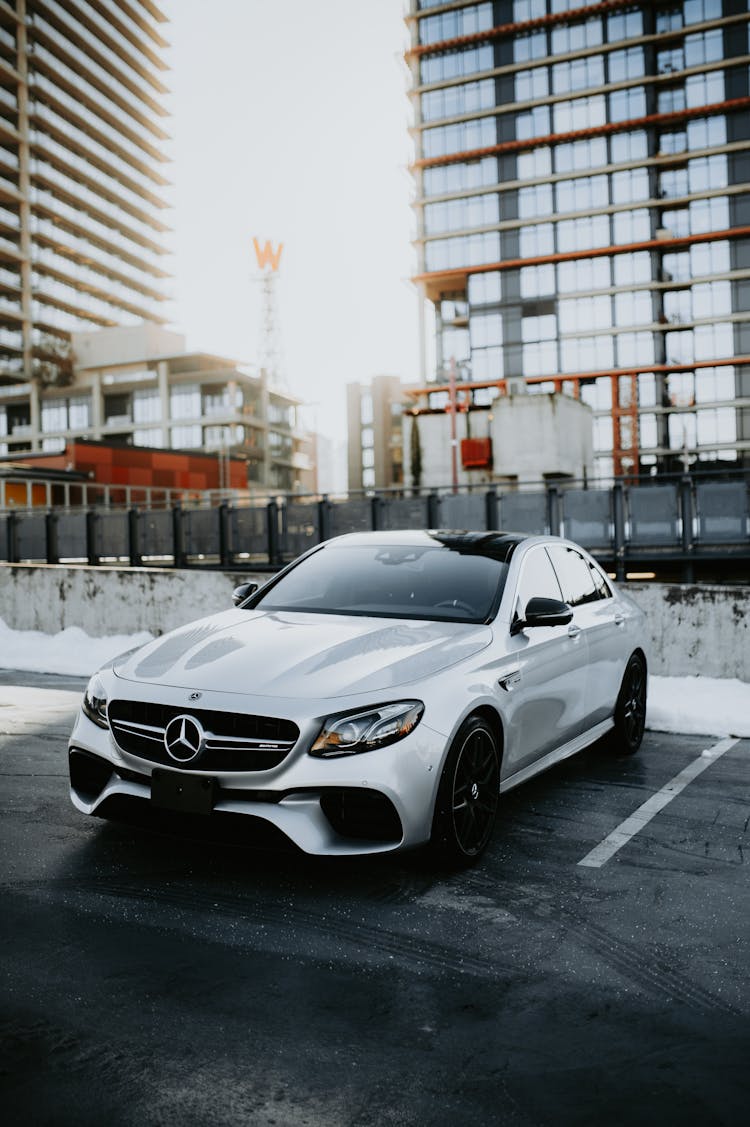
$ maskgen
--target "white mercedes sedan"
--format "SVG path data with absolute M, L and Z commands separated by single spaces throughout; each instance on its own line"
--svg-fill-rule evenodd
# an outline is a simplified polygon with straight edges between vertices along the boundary
M 122 801 L 215 818 L 229 812 L 267 821 L 305 852 L 323 855 L 366 854 L 427 845 L 445 862 L 468 865 L 491 841 L 500 794 L 607 735 L 619 753 L 635 753 L 642 741 L 646 711 L 647 661 L 643 613 L 583 549 L 563 539 L 502 532 L 410 531 L 353 534 L 333 539 L 312 549 L 261 587 L 247 583 L 235 591 L 235 608 L 185 626 L 115 660 L 91 678 L 69 743 L 71 799 L 80 811 L 105 817 Z

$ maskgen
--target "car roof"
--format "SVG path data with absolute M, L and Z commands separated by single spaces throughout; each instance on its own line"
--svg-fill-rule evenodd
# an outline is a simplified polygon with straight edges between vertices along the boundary
M 532 538 L 527 533 L 496 530 L 475 531 L 442 529 L 432 530 L 397 530 L 353 533 L 334 538 L 327 543 L 357 547 L 383 545 L 383 546 L 446 547 L 463 554 L 480 555 L 507 560 L 521 542 Z

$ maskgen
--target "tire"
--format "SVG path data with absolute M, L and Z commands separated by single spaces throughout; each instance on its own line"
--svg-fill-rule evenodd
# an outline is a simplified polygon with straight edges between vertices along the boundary
M 452 743 L 441 776 L 433 819 L 430 850 L 435 859 L 459 867 L 471 865 L 481 856 L 492 837 L 499 797 L 500 757 L 497 736 L 484 718 L 475 714 L 463 721 Z
M 638 751 L 644 735 L 647 703 L 647 674 L 645 661 L 640 654 L 634 653 L 629 660 L 623 678 L 614 713 L 615 726 L 611 738 L 612 747 L 618 754 L 631 755 Z

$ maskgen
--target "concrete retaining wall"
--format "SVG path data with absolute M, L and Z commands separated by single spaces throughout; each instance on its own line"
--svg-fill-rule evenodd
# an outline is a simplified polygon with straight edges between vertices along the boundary
M 263 580 L 264 573 L 243 574 L 208 571 L 0 564 L 0 617 L 13 629 L 33 629 L 54 633 L 68 626 L 79 626 L 92 636 L 133 633 L 146 630 L 158 635 L 193 619 L 231 607 L 231 590 L 246 579 Z M 750 587 L 643 584 L 631 584 L 626 587 L 646 612 L 652 642 L 652 672 L 664 675 L 698 675 L 714 677 L 734 677 L 750 682 Z

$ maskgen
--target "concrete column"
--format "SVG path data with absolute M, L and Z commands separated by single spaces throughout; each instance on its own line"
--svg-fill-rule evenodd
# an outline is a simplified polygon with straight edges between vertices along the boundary
M 94 440 L 101 440 L 104 416 L 101 373 L 97 371 L 90 374 L 91 385 L 91 424 Z
M 169 385 L 169 369 L 167 361 L 159 361 L 157 365 L 157 374 L 158 388 L 160 403 L 160 411 L 162 427 L 162 441 L 165 446 L 171 447 L 171 432 L 169 428 L 170 414 Z

